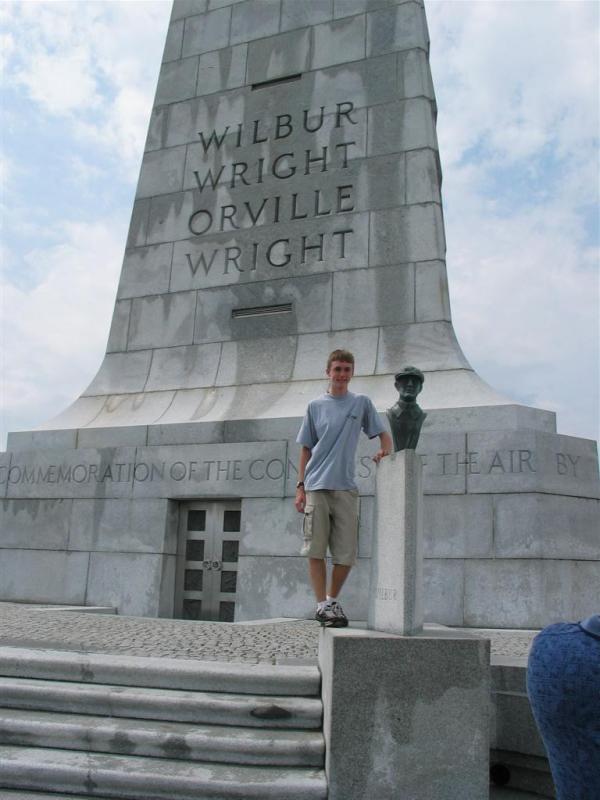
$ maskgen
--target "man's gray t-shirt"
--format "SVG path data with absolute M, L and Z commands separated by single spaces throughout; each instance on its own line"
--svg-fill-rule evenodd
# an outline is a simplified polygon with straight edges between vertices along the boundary
M 310 491 L 322 489 L 335 490 L 356 490 L 354 474 L 356 451 L 361 429 L 371 439 L 386 430 L 372 402 L 367 396 L 349 392 L 341 396 L 325 394 L 309 403 L 305 416 L 296 441 L 312 451 L 305 473 L 305 489 Z

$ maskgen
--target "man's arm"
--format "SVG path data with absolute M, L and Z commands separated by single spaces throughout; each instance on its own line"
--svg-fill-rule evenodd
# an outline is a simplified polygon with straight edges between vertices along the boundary
M 304 480 L 306 466 L 311 456 L 311 450 L 305 446 L 301 446 L 298 469 L 298 482 L 303 484 Z M 298 512 L 303 513 L 306 505 L 306 500 L 304 484 L 296 489 L 295 502 L 295 507 Z
M 392 440 L 389 434 L 385 430 L 379 434 L 380 444 L 380 448 L 373 458 L 373 460 L 377 463 L 385 456 L 389 455 L 392 452 L 393 446 Z

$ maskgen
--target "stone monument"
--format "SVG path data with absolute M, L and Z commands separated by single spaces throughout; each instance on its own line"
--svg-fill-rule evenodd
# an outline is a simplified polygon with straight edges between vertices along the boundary
M 203 0 L 175 0 L 140 173 L 106 355 L 92 384 L 63 413 L 34 430 L 12 433 L 0 458 L 1 524 L 0 598 L 7 600 L 115 606 L 120 613 L 239 620 L 309 614 L 311 603 L 300 546 L 300 525 L 292 503 L 298 450 L 294 439 L 307 401 L 323 391 L 322 369 L 328 352 L 343 345 L 356 353 L 355 391 L 368 393 L 382 412 L 394 402 L 389 380 L 400 364 L 418 363 L 426 378 L 420 401 L 427 413 L 417 450 L 424 460 L 424 554 L 425 618 L 456 625 L 529 627 L 588 614 L 600 575 L 596 531 L 598 469 L 594 442 L 556 434 L 554 414 L 516 404 L 488 387 L 470 367 L 453 333 L 448 296 L 434 93 L 428 61 L 429 39 L 421 0 L 384 3 L 272 0 L 208 3 Z M 352 619 L 366 619 L 375 472 L 366 441 L 357 461 L 361 503 L 360 559 L 345 590 L 345 607 Z

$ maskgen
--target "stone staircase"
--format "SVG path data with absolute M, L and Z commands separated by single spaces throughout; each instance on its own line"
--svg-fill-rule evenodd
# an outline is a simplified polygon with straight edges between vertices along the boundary
M 327 797 L 319 672 L 316 666 L 282 666 L 208 662 L 0 647 L 0 797 L 4 800 L 41 800 L 45 798 L 121 798 L 125 800 L 209 800 L 256 798 L 262 800 L 319 800 Z

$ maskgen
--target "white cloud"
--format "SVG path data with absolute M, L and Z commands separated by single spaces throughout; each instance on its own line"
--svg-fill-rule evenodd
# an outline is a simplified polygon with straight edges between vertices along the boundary
M 24 255 L 27 262 L 44 265 L 44 276 L 32 290 L 25 291 L 4 280 L 0 286 L 0 296 L 10 323 L 3 326 L 3 401 L 6 416 L 12 428 L 34 426 L 62 410 L 84 389 L 100 365 L 105 348 L 122 257 L 125 234 L 124 219 L 85 224 L 65 222 L 60 230 L 62 243 L 43 249 L 33 248 Z

